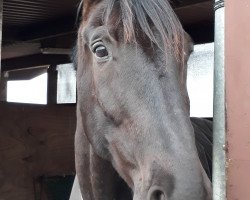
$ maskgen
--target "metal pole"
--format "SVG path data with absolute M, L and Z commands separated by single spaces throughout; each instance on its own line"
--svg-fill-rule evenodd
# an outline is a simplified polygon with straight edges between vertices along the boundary
M 226 132 L 225 127 L 226 123 L 225 122 L 225 67 L 224 69 L 225 63 L 224 47 L 225 35 L 225 13 L 224 0 L 215 0 L 215 53 L 214 89 L 214 103 L 213 130 L 214 134 L 213 153 L 213 200 L 226 200 L 226 157 L 225 134 Z

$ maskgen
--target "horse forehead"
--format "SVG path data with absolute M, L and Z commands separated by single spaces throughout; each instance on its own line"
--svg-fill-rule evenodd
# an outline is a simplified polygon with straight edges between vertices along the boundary
M 104 2 L 108 1 L 106 0 L 89 0 L 85 2 L 85 0 L 81 0 L 83 1 L 83 5 L 82 9 L 84 10 L 82 10 L 83 16 L 83 21 L 86 21 L 89 17 L 91 15 L 95 12 L 93 12 L 101 3 L 101 5 L 105 3 Z
M 103 24 L 104 18 L 103 20 L 105 9 L 105 1 L 107 0 L 102 0 L 104 1 L 101 1 L 90 8 L 89 9 L 87 14 L 85 15 L 84 16 L 83 25 L 86 26 L 100 26 L 100 24 Z
M 112 15 L 110 12 L 110 15 L 106 13 L 109 1 L 105 0 L 101 0 L 100 2 L 91 7 L 90 13 L 85 18 L 82 22 L 81 26 L 81 30 L 85 35 L 86 36 L 90 35 L 95 29 L 102 26 L 103 27 L 107 30 L 108 30 L 110 34 L 114 34 L 117 32 L 121 31 L 120 21 L 120 17 L 119 8 L 115 6 L 113 7 L 112 8 Z
M 104 25 L 103 14 L 104 5 L 100 3 L 91 8 L 90 15 L 89 13 L 88 17 L 83 20 L 79 29 L 79 34 L 83 37 L 85 41 L 88 41 L 90 36 L 96 28 Z

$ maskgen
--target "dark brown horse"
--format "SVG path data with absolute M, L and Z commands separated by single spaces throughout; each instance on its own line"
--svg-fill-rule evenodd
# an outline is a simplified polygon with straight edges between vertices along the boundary
M 183 29 L 167 0 L 83 0 L 83 18 L 78 32 L 77 55 L 77 90 L 78 94 L 77 111 L 77 126 L 75 142 L 77 176 L 78 176 L 83 200 L 123 200 L 208 200 L 212 199 L 211 194 L 211 183 L 201 164 L 196 148 L 194 130 L 189 117 L 189 100 L 186 87 L 186 64 L 193 47 L 191 40 Z

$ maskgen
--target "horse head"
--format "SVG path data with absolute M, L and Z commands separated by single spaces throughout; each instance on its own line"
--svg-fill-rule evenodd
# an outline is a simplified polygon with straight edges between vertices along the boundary
M 81 116 L 80 122 L 89 141 L 93 148 L 94 152 L 104 159 L 110 161 L 116 170 L 133 191 L 134 200 L 144 199 L 151 200 L 206 200 L 211 199 L 211 188 L 210 183 L 200 162 L 195 144 L 194 133 L 189 116 L 189 101 L 186 86 L 186 64 L 193 47 L 191 39 L 185 32 L 167 0 L 83 0 L 83 18 L 78 32 L 77 55 L 77 77 L 78 111 Z

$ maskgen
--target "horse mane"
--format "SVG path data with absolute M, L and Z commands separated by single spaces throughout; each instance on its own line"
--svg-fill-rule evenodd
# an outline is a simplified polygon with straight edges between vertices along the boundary
M 136 35 L 143 33 L 146 35 L 149 40 L 166 53 L 171 48 L 176 56 L 178 61 L 183 61 L 184 41 L 184 31 L 180 22 L 178 18 L 174 12 L 168 0 L 92 0 L 92 2 L 97 4 L 100 2 L 105 1 L 105 7 L 103 13 L 103 17 L 104 23 L 108 24 L 114 15 L 117 19 L 115 20 L 122 23 L 123 29 L 123 33 L 125 42 L 133 42 L 138 43 Z M 84 7 L 84 0 L 81 0 L 80 6 Z
M 158 46 L 162 50 L 165 52 L 171 48 L 174 52 L 178 60 L 182 61 L 183 57 L 184 35 L 184 31 L 180 22 L 178 18 L 174 12 L 168 0 L 106 0 L 106 9 L 104 18 L 107 24 L 112 15 L 112 13 L 114 6 L 118 6 L 119 12 L 119 19 L 122 23 L 123 26 L 124 38 L 126 42 L 137 42 L 137 38 L 136 35 L 138 31 L 138 26 L 140 33 L 144 33 L 150 41 Z

